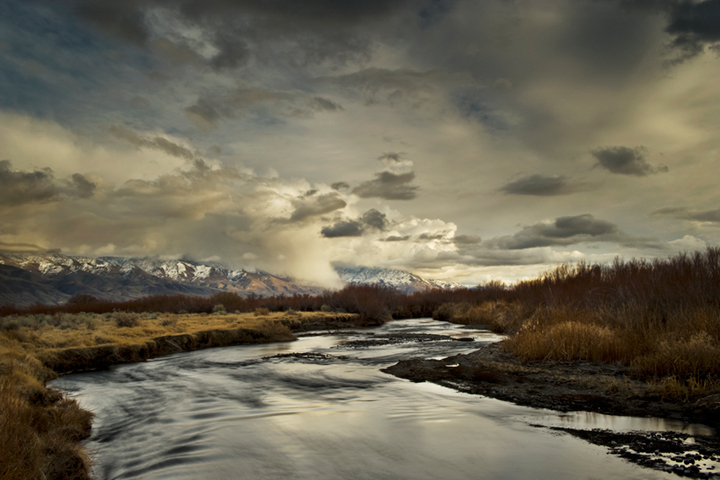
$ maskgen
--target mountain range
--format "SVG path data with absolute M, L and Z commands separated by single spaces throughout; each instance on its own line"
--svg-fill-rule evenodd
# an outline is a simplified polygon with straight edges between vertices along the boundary
M 242 296 L 256 295 L 264 296 L 306 294 L 313 295 L 324 291 L 321 287 L 300 284 L 290 278 L 273 275 L 267 272 L 230 269 L 218 264 L 180 259 L 167 260 L 156 258 L 92 257 L 69 256 L 58 253 L 30 254 L 0 253 L 0 304 L 30 305 L 35 303 L 50 304 L 60 304 L 77 294 L 87 294 L 103 299 L 121 301 L 157 294 L 171 295 L 176 294 L 207 296 L 220 292 L 234 292 Z M 404 293 L 409 293 L 437 288 L 454 288 L 459 285 L 425 279 L 405 271 L 389 269 L 344 266 L 335 268 L 343 283 L 366 284 L 377 284 L 394 288 Z

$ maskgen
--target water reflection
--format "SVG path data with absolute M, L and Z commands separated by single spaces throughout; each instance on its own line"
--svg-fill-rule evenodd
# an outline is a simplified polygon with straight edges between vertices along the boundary
M 380 368 L 412 356 L 437 357 L 472 351 L 485 342 L 496 341 L 498 336 L 427 319 L 394 322 L 369 331 L 325 336 L 308 336 L 294 343 L 223 348 L 175 355 L 140 364 L 120 366 L 107 371 L 65 376 L 54 384 L 70 392 L 98 415 L 88 447 L 96 456 L 98 478 L 111 479 L 245 478 L 250 479 L 462 479 L 473 478 L 506 479 L 527 478 L 540 479 L 615 478 L 622 479 L 672 478 L 664 473 L 640 469 L 605 453 L 604 449 L 574 438 L 530 426 L 530 423 L 563 422 L 570 418 L 486 398 L 460 393 L 432 384 L 416 384 L 379 372 Z M 444 339 L 352 348 L 345 342 L 398 332 L 475 337 L 475 343 Z

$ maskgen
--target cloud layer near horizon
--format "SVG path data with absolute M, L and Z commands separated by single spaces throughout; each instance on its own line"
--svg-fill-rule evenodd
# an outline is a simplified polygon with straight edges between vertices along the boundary
M 432 277 L 476 283 L 494 278 L 514 280 L 567 260 L 607 261 L 616 256 L 662 256 L 719 242 L 717 177 L 720 143 L 711 126 L 720 122 L 720 0 L 597 1 L 522 2 L 451 0 L 340 2 L 330 0 L 253 2 L 220 0 L 134 0 L 123 2 L 7 0 L 0 7 L 0 249 L 36 251 L 57 247 L 65 253 L 188 256 L 284 273 L 326 285 L 334 285 L 333 262 L 402 268 Z

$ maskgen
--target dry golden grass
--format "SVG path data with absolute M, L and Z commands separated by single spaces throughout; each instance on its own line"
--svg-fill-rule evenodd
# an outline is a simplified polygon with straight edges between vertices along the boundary
M 522 360 L 578 360 L 607 363 L 618 362 L 631 367 L 630 371 L 634 377 L 649 380 L 653 391 L 665 398 L 677 401 L 687 401 L 702 396 L 720 392 L 720 340 L 716 333 L 720 324 L 720 313 L 710 308 L 700 308 L 690 311 L 679 311 L 670 317 L 656 317 L 636 308 L 624 308 L 615 312 L 566 307 L 541 307 L 528 319 L 523 328 L 505 341 L 504 347 Z

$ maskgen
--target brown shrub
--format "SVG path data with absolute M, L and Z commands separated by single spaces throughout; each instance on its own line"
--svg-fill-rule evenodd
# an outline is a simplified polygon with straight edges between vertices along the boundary
M 263 307 L 259 307 L 255 309 L 254 314 L 256 316 L 264 316 L 269 315 L 270 312 L 268 308 Z
M 139 314 L 132 312 L 116 312 L 113 314 L 113 318 L 117 326 L 121 328 L 126 328 L 139 326 L 140 322 L 140 318 Z

